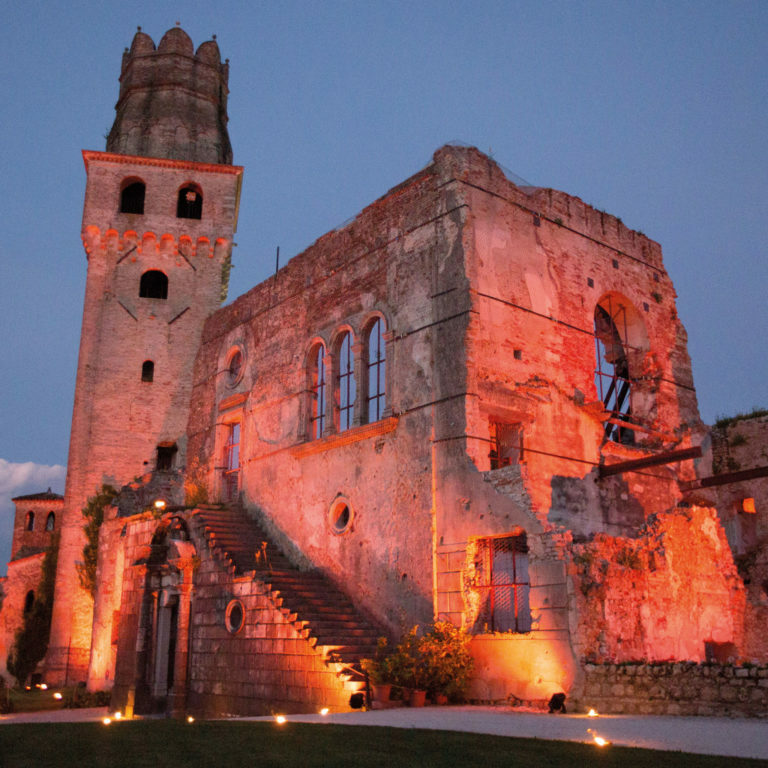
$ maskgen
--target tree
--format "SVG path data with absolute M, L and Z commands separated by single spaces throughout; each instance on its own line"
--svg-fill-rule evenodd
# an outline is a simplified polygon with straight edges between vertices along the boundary
M 16 679 L 19 685 L 23 685 L 26 680 L 46 654 L 48 646 L 53 605 L 58 547 L 58 534 L 56 534 L 47 550 L 42 563 L 41 579 L 31 609 L 25 613 L 22 626 L 17 630 L 15 638 L 7 657 L 6 666 L 8 670 Z

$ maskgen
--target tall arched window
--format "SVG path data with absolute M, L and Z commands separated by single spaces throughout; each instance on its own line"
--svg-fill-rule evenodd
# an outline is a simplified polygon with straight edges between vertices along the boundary
M 312 440 L 322 437 L 325 426 L 326 410 L 326 396 L 325 387 L 326 383 L 325 364 L 325 346 L 319 343 L 312 351 L 310 358 L 310 436 Z
M 348 332 L 344 332 L 338 345 L 337 364 L 337 379 L 336 384 L 339 421 L 338 426 L 340 432 L 352 427 L 354 407 L 356 396 L 356 383 L 354 373 L 354 363 L 352 345 L 352 335 Z
M 142 365 L 141 381 L 146 382 L 152 382 L 154 377 L 154 362 L 150 360 L 145 360 Z
M 228 425 L 227 439 L 224 450 L 224 497 L 226 501 L 236 501 L 239 490 L 240 480 L 240 462 L 239 458 L 240 452 L 241 427 L 240 422 L 234 422 Z
M 145 185 L 141 180 L 125 180 L 121 193 L 120 200 L 120 212 L 132 214 L 144 214 Z
M 632 445 L 635 441 L 635 431 L 631 425 L 639 422 L 635 410 L 637 374 L 632 373 L 633 366 L 636 370 L 648 348 L 647 335 L 641 319 L 629 301 L 617 294 L 609 294 L 600 301 L 595 310 L 594 320 L 596 353 L 595 384 L 599 397 L 610 416 L 605 425 L 605 436 L 608 440 Z
M 55 527 L 55 514 L 52 510 L 48 515 L 46 521 L 46 525 L 45 529 L 49 532 L 54 531 Z
M 189 184 L 182 187 L 179 191 L 177 205 L 177 218 L 197 219 L 201 219 L 202 215 L 203 196 L 200 187 L 194 184 Z
M 386 355 L 384 337 L 384 323 L 381 318 L 377 318 L 368 329 L 365 346 L 366 362 L 366 377 L 367 383 L 366 406 L 367 421 L 371 423 L 380 420 L 383 416 L 386 405 Z
M 167 299 L 168 293 L 168 278 L 164 273 L 158 270 L 148 270 L 140 277 L 140 285 L 139 296 L 144 298 L 163 299 Z
M 25 531 L 33 531 L 34 529 L 35 517 L 35 513 L 32 511 L 28 511 L 25 520 Z

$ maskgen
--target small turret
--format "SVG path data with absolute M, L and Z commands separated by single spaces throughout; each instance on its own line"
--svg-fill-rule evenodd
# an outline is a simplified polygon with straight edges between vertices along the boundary
M 228 60 L 222 63 L 215 38 L 200 45 L 196 52 L 188 35 L 178 26 L 167 31 L 156 48 L 150 36 L 138 29 L 130 48 L 124 51 L 120 80 L 120 93 L 116 108 L 116 117 L 108 138 L 106 149 L 111 153 L 222 164 L 232 164 L 232 151 L 227 130 Z

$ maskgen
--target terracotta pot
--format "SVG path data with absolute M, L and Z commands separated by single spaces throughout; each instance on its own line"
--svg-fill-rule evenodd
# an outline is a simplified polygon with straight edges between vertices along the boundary
M 388 702 L 390 698 L 391 688 L 392 688 L 391 684 L 371 684 L 371 692 L 373 700 L 381 702 Z
M 426 697 L 426 691 L 417 689 L 411 691 L 410 698 L 409 702 L 411 707 L 422 707 L 425 705 Z
M 448 696 L 442 693 L 436 693 L 434 697 L 434 703 L 440 706 L 444 706 L 448 704 Z

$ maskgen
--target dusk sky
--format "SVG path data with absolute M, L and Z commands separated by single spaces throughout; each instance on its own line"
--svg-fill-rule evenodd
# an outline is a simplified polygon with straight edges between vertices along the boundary
M 4 188 L 0 274 L 3 375 L 0 440 L 0 574 L 10 554 L 12 496 L 48 488 L 63 492 L 86 270 L 80 232 L 85 177 L 81 149 L 104 150 L 118 93 L 121 56 L 139 26 L 157 42 L 179 20 L 196 47 L 215 34 L 223 56 L 230 59 L 229 125 L 235 163 L 245 168 L 229 300 L 271 275 L 279 245 L 282 263 L 428 163 L 435 149 L 450 141 L 475 145 L 529 184 L 560 189 L 614 215 L 661 243 L 665 264 L 678 292 L 677 309 L 686 329 L 703 420 L 768 406 L 768 2 L 645 2 L 487 1 L 333 2 L 163 2 L 2 2 L 0 158 Z

